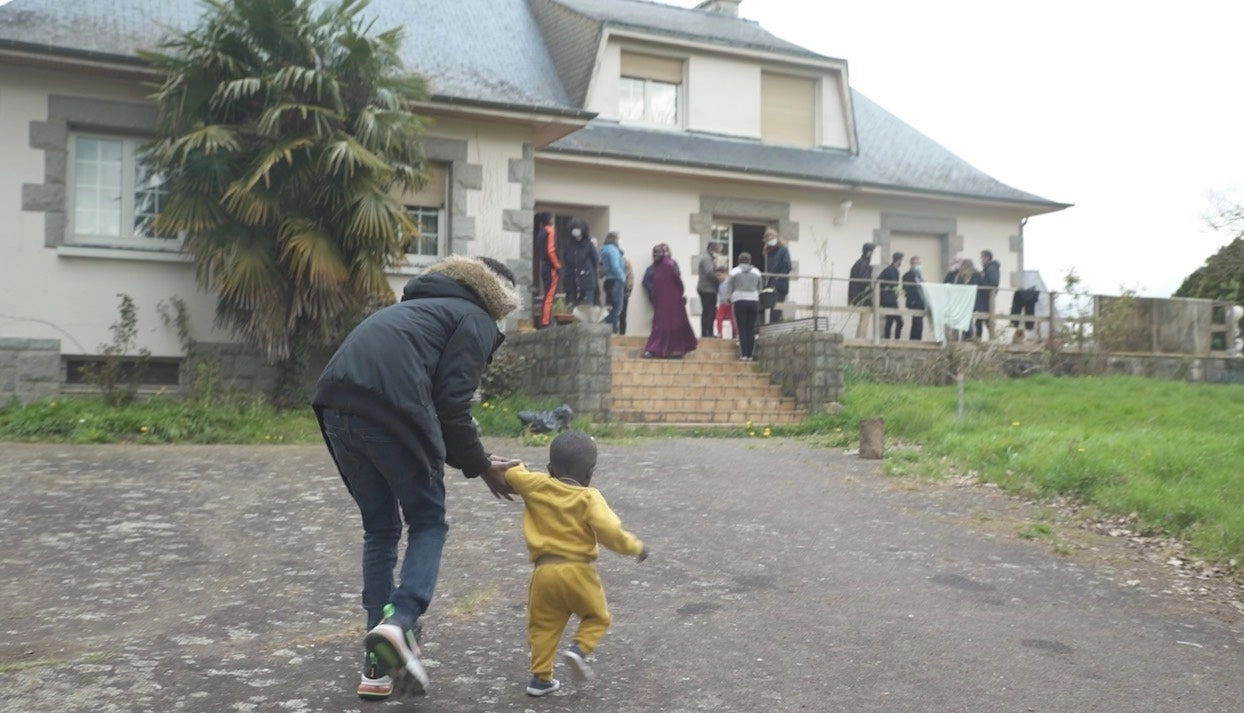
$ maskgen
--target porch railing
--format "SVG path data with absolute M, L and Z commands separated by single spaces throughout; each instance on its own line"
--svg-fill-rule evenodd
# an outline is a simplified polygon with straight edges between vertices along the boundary
M 1118 353 L 1183 356 L 1240 356 L 1236 345 L 1241 333 L 1229 303 L 1194 299 L 1096 295 L 1074 296 L 1042 291 L 1032 314 L 1013 314 L 1015 288 L 989 288 L 990 310 L 973 313 L 973 330 L 968 336 L 948 329 L 948 340 L 974 340 L 976 320 L 984 320 L 983 341 L 1029 349 L 1042 348 L 1064 351 L 1103 350 Z M 937 345 L 928 316 L 925 311 L 881 307 L 879 281 L 871 281 L 868 305 L 848 305 L 848 278 L 783 274 L 791 283 L 786 299 L 775 306 L 786 324 L 780 330 L 799 328 L 842 333 L 847 343 L 872 344 Z M 884 339 L 885 317 L 899 316 L 904 322 L 901 340 Z M 922 340 L 909 340 L 912 318 L 924 318 Z M 900 291 L 899 305 L 906 304 Z

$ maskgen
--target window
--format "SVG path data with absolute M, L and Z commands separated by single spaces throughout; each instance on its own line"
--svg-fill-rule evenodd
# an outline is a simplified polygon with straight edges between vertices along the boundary
M 75 134 L 70 143 L 70 214 L 72 218 L 68 241 L 77 245 L 164 250 L 174 250 L 180 248 L 177 236 L 159 235 L 153 229 L 153 220 L 167 202 L 169 193 L 167 181 L 159 174 L 151 170 L 139 157 L 142 141 L 138 139 Z
M 683 74 L 683 60 L 623 52 L 621 56 L 621 76 L 619 90 L 619 116 L 621 120 L 668 126 L 678 126 L 680 122 L 680 92 Z
M 440 255 L 442 215 L 443 211 L 438 208 L 418 206 L 407 206 L 407 212 L 418 227 L 419 234 L 411 237 L 406 250 L 408 257 L 436 257 Z
M 763 72 L 762 81 L 761 136 L 763 141 L 811 148 L 816 145 L 816 79 Z
M 446 204 L 448 171 L 446 166 L 432 163 L 428 168 L 427 180 L 419 192 L 403 194 L 400 199 L 419 231 L 418 235 L 411 236 L 406 249 L 408 265 L 426 264 L 447 253 L 447 224 L 445 208 Z

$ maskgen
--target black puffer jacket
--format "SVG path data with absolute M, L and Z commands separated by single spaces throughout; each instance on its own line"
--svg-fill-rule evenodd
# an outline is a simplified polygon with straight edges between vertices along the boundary
M 481 443 L 470 413 L 470 402 L 489 359 L 504 338 L 495 323 L 517 307 L 516 295 L 483 263 L 466 257 L 452 257 L 407 283 L 401 302 L 378 311 L 356 326 L 331 358 L 320 377 L 312 404 L 323 427 L 322 412 L 326 408 L 362 415 L 391 430 L 411 451 L 413 468 L 421 472 L 442 472 L 445 464 L 461 469 L 468 478 L 478 476 L 489 468 L 489 458 Z

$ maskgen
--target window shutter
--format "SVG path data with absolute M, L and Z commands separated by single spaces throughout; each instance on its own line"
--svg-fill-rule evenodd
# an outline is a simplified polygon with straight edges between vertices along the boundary
M 683 84 L 683 60 L 625 52 L 621 53 L 621 75 L 625 77 L 644 79 L 676 84 Z
M 403 193 L 400 198 L 402 204 L 436 208 L 442 208 L 446 205 L 447 187 L 447 172 L 445 166 L 438 164 L 429 164 L 426 182 L 420 190 L 412 193 Z
M 816 145 L 816 80 L 807 78 L 763 72 L 762 79 L 761 133 L 763 141 L 809 147 Z

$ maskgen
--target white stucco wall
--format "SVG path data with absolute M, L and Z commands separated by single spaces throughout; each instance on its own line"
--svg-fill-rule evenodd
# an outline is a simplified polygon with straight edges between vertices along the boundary
M 843 226 L 833 223 L 846 194 L 836 190 L 741 183 L 708 178 L 682 177 L 617 169 L 576 166 L 537 160 L 537 208 L 547 205 L 598 206 L 608 225 L 593 225 L 594 232 L 619 231 L 621 247 L 635 268 L 637 285 L 629 304 L 628 334 L 646 334 L 651 328 L 651 306 L 637 283 L 650 261 L 652 245 L 667 242 L 683 274 L 690 315 L 698 314 L 694 275 L 696 259 L 703 248 L 699 234 L 691 229 L 691 216 L 700 212 L 702 196 L 789 203 L 791 221 L 798 223 L 798 239 L 788 242 L 796 273 L 806 279 L 792 281 L 790 301 L 805 303 L 812 302 L 812 277 L 833 278 L 821 282 L 821 300 L 833 305 L 846 305 L 847 278 L 863 243 L 874 241 L 884 213 L 955 220 L 958 235 L 963 235 L 963 252 L 976 259 L 981 249 L 990 248 L 1003 263 L 1003 287 L 1010 286 L 1010 274 L 1019 263 L 1019 255 L 1010 251 L 1010 237 L 1016 233 L 1020 213 L 1006 209 L 972 206 L 968 204 L 896 197 L 850 195 L 853 205 Z M 887 251 L 877 250 L 873 262 L 879 266 L 890 258 Z M 747 215 L 732 215 L 726 221 L 750 222 Z
M 449 198 L 452 204 L 455 192 L 465 192 L 467 215 L 474 218 L 474 238 L 451 240 L 450 249 L 454 254 L 485 255 L 505 262 L 519 259 L 523 242 L 529 235 L 529 230 L 518 231 L 506 230 L 506 212 L 522 210 L 522 183 L 510 181 L 510 162 L 523 159 L 524 145 L 532 142 L 531 128 L 523 124 L 476 121 L 447 117 L 433 117 L 427 134 L 430 140 L 445 139 L 467 142 L 466 163 L 482 166 L 482 189 L 462 189 L 452 176 Z M 408 269 L 395 272 L 389 279 L 399 297 L 403 286 L 418 270 Z
M 47 121 L 49 94 L 141 102 L 151 90 L 134 82 L 72 77 L 59 73 L 4 67 L 0 76 L 0 158 L 7 170 L 0 172 L 0 273 L 0 337 L 58 339 L 64 354 L 95 354 L 112 338 L 108 327 L 118 319 L 119 292 L 131 295 L 138 309 L 139 347 L 149 349 L 153 356 L 180 356 L 182 352 L 177 334 L 161 322 L 156 305 L 176 295 L 186 302 L 193 338 L 202 341 L 230 341 L 229 333 L 214 329 L 215 297 L 198 289 L 192 265 L 183 254 L 117 250 L 45 247 L 45 213 L 22 211 L 23 184 L 44 184 L 45 151 L 30 147 L 31 122 Z M 485 254 L 505 260 L 518 260 L 524 231 L 505 231 L 505 211 L 521 209 L 522 184 L 510 182 L 510 160 L 523 158 L 523 144 L 531 141 L 531 129 L 523 124 L 438 119 L 428 134 L 467 141 L 467 163 L 482 165 L 482 189 L 464 190 L 468 215 L 475 219 L 475 239 L 458 241 L 453 249 L 470 254 Z M 410 276 L 405 270 L 390 276 L 396 296 Z
M 196 289 L 192 266 L 175 255 L 150 255 L 118 250 L 81 252 L 95 256 L 72 256 L 73 251 L 45 247 L 44 213 L 22 211 L 23 184 L 44 184 L 44 151 L 30 147 L 31 122 L 48 119 L 48 96 L 54 94 L 127 101 L 142 101 L 151 89 L 135 83 L 86 78 L 26 69 L 15 71 L 7 67 L 0 74 L 0 136 L 5 137 L 0 153 L 7 169 L 0 176 L 0 255 L 0 337 L 59 339 L 64 354 L 93 354 L 112 338 L 108 327 L 119 319 L 117 292 L 131 295 L 137 306 L 140 347 L 149 348 L 155 357 L 181 354 L 176 333 L 162 325 L 157 309 L 158 302 L 177 295 L 187 303 L 195 338 L 209 340 L 223 338 L 213 332 L 214 301 Z

